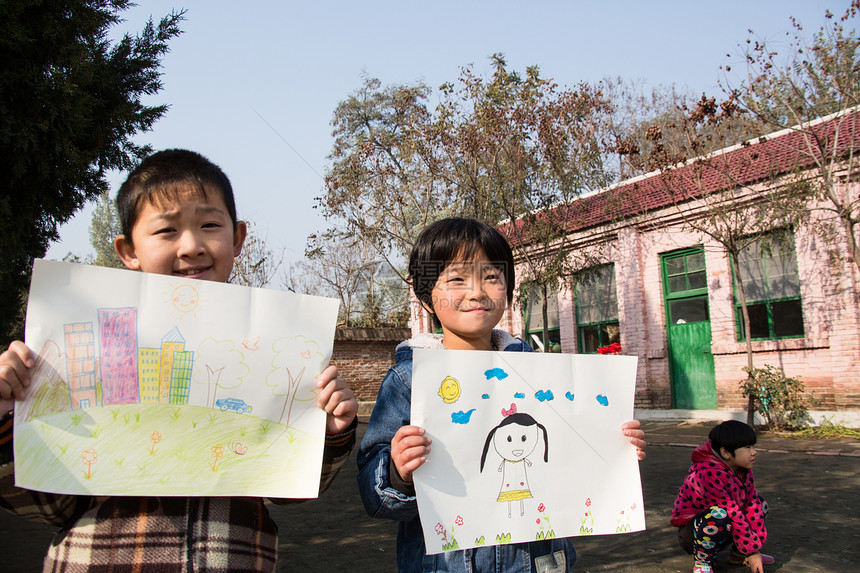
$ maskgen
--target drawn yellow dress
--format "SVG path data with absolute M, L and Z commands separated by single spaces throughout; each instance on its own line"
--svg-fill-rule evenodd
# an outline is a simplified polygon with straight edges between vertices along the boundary
M 503 468 L 503 478 L 500 492 L 497 499 L 498 502 L 508 502 L 526 499 L 533 497 L 528 484 L 526 469 L 526 464 L 531 465 L 526 458 L 514 461 L 505 459 L 502 464 Z

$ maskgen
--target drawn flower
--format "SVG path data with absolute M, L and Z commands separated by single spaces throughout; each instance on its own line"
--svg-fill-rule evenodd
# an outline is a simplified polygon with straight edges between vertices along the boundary
M 538 507 L 537 510 L 542 513 L 546 510 L 545 506 L 542 502 Z
M 442 524 L 441 523 L 437 523 L 437 524 L 435 527 L 435 531 L 436 531 L 438 535 L 442 535 L 444 531 L 444 528 Z
M 540 525 L 541 521 L 541 519 L 539 518 L 536 519 L 536 524 Z
M 462 526 L 464 522 L 463 518 L 462 517 L 458 515 L 456 519 L 455 520 L 455 524 L 458 526 Z
M 587 498 L 586 502 L 585 503 L 586 507 L 590 507 L 592 503 L 590 499 L 591 498 Z
M 237 442 L 232 444 L 231 442 L 230 447 L 233 452 L 238 455 L 243 455 L 247 452 L 248 448 L 241 443 Z
M 635 510 L 637 508 L 637 504 L 635 503 L 631 505 L 631 510 Z

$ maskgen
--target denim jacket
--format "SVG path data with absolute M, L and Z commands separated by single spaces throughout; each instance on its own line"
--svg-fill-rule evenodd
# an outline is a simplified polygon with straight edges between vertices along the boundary
M 493 546 L 447 552 L 436 555 L 426 555 L 423 535 L 413 486 L 402 482 L 390 459 L 391 440 L 399 428 L 410 423 L 413 348 L 443 348 L 440 335 L 420 334 L 414 338 L 400 343 L 395 352 L 395 365 L 390 369 L 381 385 L 368 427 L 357 454 L 359 491 L 368 514 L 372 517 L 390 518 L 399 521 L 395 548 L 399 573 L 424 573 L 439 572 L 462 573 L 470 572 L 491 573 L 539 573 L 534 559 L 549 556 L 550 563 L 560 563 L 563 557 L 565 567 L 549 570 L 571 572 L 577 557 L 571 539 L 556 539 L 526 543 Z M 493 348 L 519 352 L 532 352 L 531 348 L 525 342 L 499 330 L 493 330 Z

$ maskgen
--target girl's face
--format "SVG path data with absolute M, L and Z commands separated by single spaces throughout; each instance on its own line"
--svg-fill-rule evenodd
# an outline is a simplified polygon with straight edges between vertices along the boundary
M 741 469 L 752 469 L 756 456 L 756 449 L 755 445 L 737 448 L 733 454 L 731 454 L 724 448 L 720 449 L 723 453 L 723 457 L 726 461 L 727 465 L 736 472 Z
M 440 274 L 432 291 L 433 310 L 442 326 L 444 346 L 449 349 L 464 349 L 491 350 L 491 331 L 499 322 L 506 308 L 507 302 L 506 280 L 503 273 L 491 264 L 484 251 L 480 250 L 472 260 L 451 262 Z
M 509 424 L 496 430 L 493 443 L 496 450 L 504 459 L 511 461 L 517 461 L 526 458 L 533 452 L 537 445 L 538 441 L 538 425 L 532 425 L 525 426 L 517 424 Z

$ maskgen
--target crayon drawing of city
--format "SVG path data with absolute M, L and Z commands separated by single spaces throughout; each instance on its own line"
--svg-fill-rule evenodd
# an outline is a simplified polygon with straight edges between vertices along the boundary
M 315 406 L 316 378 L 330 357 L 338 301 L 283 292 L 188 280 L 177 285 L 175 278 L 56 262 L 36 261 L 29 299 L 25 342 L 39 355 L 26 400 L 15 405 L 15 484 L 30 489 L 59 493 L 101 495 L 247 495 L 273 497 L 316 497 L 324 439 L 325 414 Z

